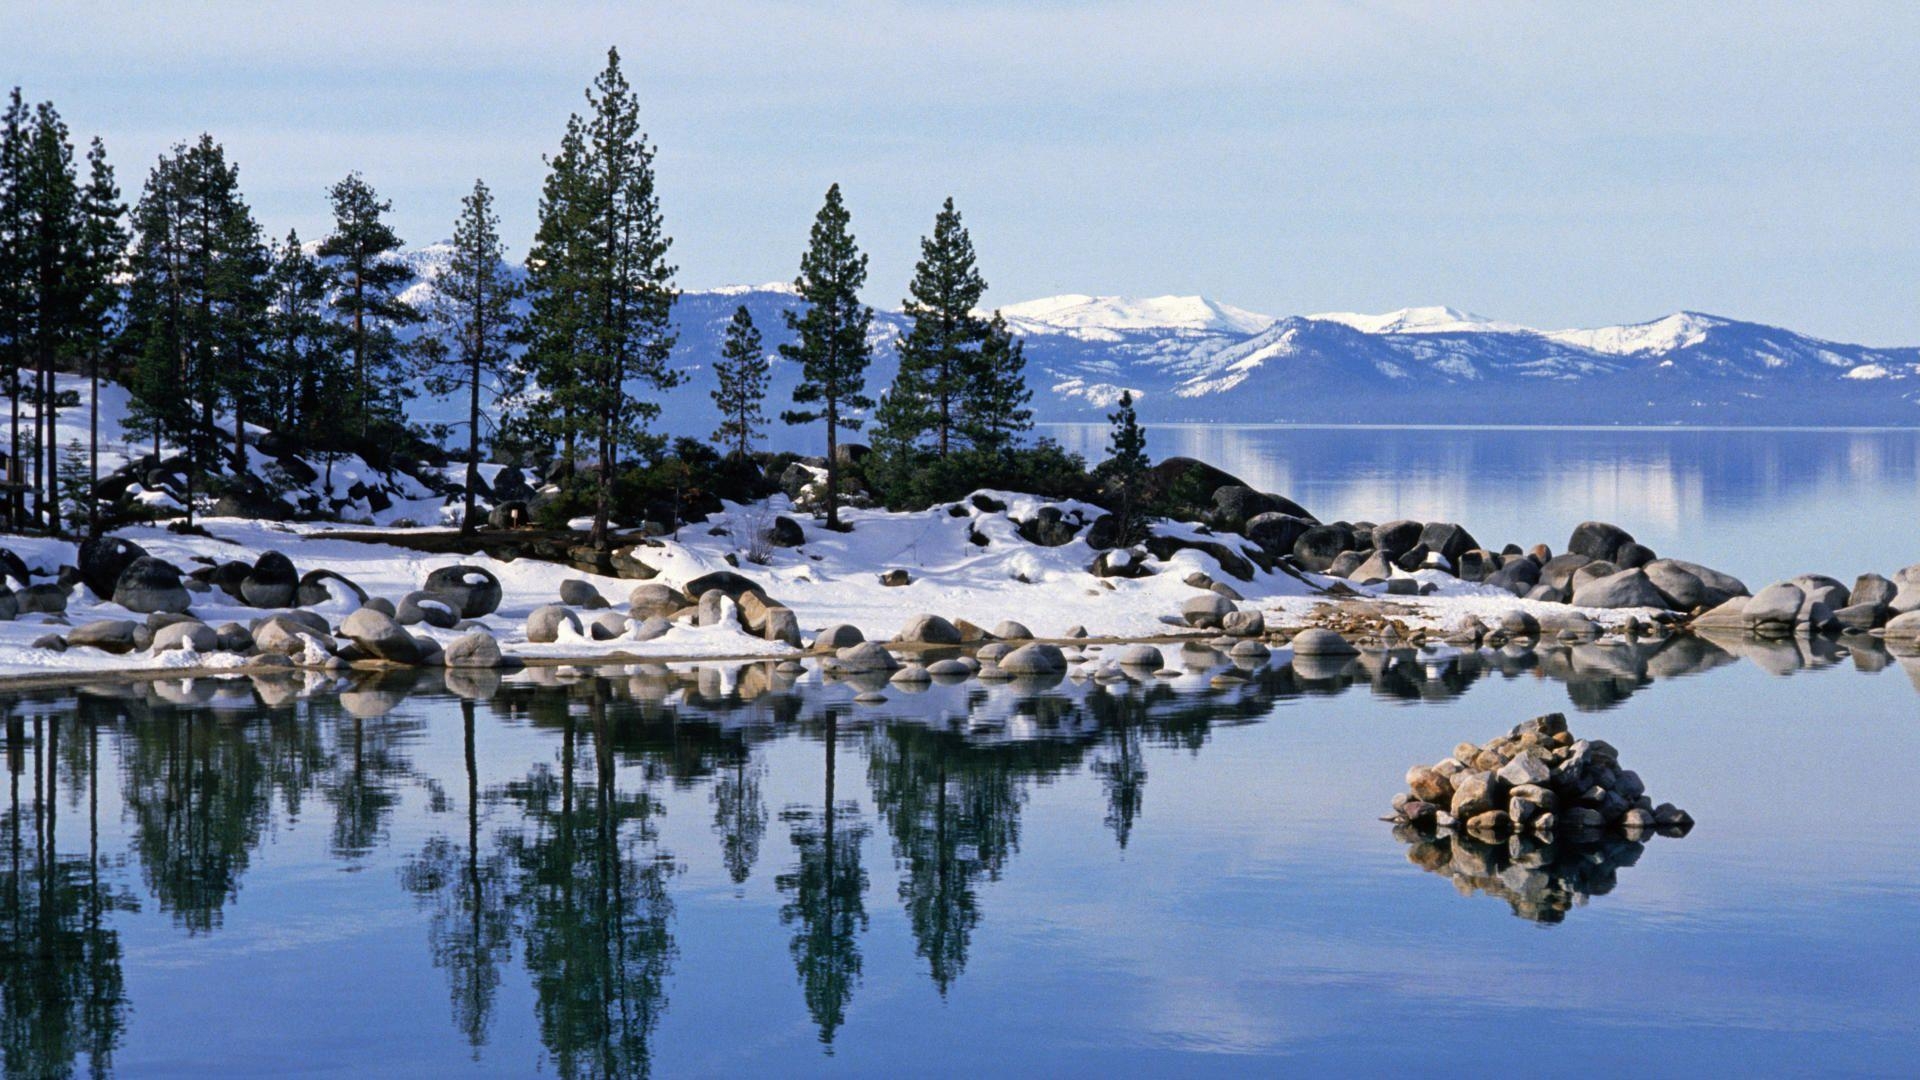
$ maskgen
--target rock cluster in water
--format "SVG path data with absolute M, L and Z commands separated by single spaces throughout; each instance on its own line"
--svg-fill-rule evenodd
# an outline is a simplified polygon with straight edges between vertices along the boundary
M 1489 839 L 1521 833 L 1545 841 L 1593 842 L 1612 830 L 1636 840 L 1656 832 L 1681 836 L 1694 824 L 1690 815 L 1668 803 L 1654 805 L 1637 773 L 1620 767 L 1617 750 L 1604 741 L 1573 738 L 1561 713 L 1526 720 L 1507 733 L 1480 746 L 1466 741 L 1455 748 L 1453 755 L 1431 766 L 1415 766 L 1405 775 L 1409 790 L 1393 797 L 1393 821 L 1420 829 L 1466 833 Z

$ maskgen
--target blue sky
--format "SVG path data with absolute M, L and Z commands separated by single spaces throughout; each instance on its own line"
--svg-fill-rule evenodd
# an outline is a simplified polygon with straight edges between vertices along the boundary
M 659 151 L 660 190 L 685 288 L 790 278 L 824 188 L 839 180 L 872 263 L 871 302 L 896 305 L 939 200 L 951 193 L 968 219 L 997 303 L 1056 293 L 1198 293 L 1271 314 L 1445 304 L 1547 328 L 1638 321 L 1688 307 L 1873 344 L 1920 343 L 1919 175 L 1920 5 L 1614 4 L 683 3 L 438 5 L 434 3 L 31 5 L 7 14 L 0 76 L 56 103 L 79 134 L 103 134 L 130 190 L 167 145 L 208 129 L 225 143 L 269 232 L 325 230 L 324 187 L 353 168 L 393 199 L 401 235 L 416 243 L 444 236 L 475 175 L 495 187 L 510 244 L 530 236 L 542 163 L 610 43 L 620 46 Z

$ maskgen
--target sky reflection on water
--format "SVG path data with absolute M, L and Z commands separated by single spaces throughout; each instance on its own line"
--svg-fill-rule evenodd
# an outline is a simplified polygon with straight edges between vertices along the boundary
M 554 1074 L 1100 1072 L 1401 1071 L 1431 1060 L 1435 1031 L 1487 1024 L 1474 1052 L 1491 1066 L 1555 1074 L 1589 1071 L 1593 1061 L 1655 1074 L 1721 1069 L 1899 1071 L 1919 1047 L 1918 869 L 1901 812 L 1920 735 L 1920 661 L 1806 644 L 1741 656 L 1745 642 L 1547 648 L 1538 654 L 1374 655 L 1329 669 L 1290 665 L 1284 652 L 1231 687 L 1210 685 L 1226 658 L 1191 649 L 1185 678 L 1119 686 L 954 684 L 857 707 L 853 687 L 749 665 L 588 677 L 541 670 L 528 682 L 387 678 L 335 693 L 294 681 L 228 681 L 19 696 L 9 702 L 10 789 L 0 824 L 0 1055 L 18 1075 L 108 1066 L 131 1075 L 255 1074 L 294 1067 L 368 1075 Z M 1407 768 L 1547 710 L 1568 711 L 1575 734 L 1613 741 L 1658 798 L 1687 806 L 1699 828 L 1530 879 L 1490 852 L 1449 853 L 1443 875 L 1378 819 Z M 1501 893 L 1548 889 L 1553 920 Z M 1519 1031 L 1554 1032 L 1546 1059 Z

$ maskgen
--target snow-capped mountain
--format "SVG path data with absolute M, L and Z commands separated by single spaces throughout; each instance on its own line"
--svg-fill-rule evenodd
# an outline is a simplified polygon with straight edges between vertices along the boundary
M 1125 297 L 1071 294 L 1004 305 L 998 309 L 1024 341 L 1037 421 L 1102 421 L 1123 390 L 1133 391 L 1144 419 L 1155 421 L 1528 424 L 1911 425 L 1920 422 L 1920 348 L 1876 348 L 1821 340 L 1776 327 L 1685 311 L 1643 323 L 1598 328 L 1543 331 L 1442 306 L 1411 307 L 1376 315 L 1344 312 L 1274 318 L 1198 296 Z M 685 376 L 681 386 L 653 398 L 663 407 L 657 427 L 675 435 L 705 435 L 714 427 L 712 365 L 735 307 L 747 307 L 775 359 L 766 412 L 776 418 L 800 379 L 794 366 L 778 359 L 776 348 L 792 339 L 780 314 L 798 302 L 790 282 L 684 291 L 674 308 L 674 366 Z M 907 327 L 902 313 L 876 306 L 868 393 L 877 397 L 898 369 L 894 346 Z M 449 256 L 447 244 L 433 244 L 404 254 L 419 277 L 406 299 L 424 305 Z M 783 445 L 808 437 L 773 423 Z M 423 399 L 426 413 L 464 411 Z

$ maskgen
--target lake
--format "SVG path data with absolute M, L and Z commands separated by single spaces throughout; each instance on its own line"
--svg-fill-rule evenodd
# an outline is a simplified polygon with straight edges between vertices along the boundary
M 1156 458 L 1183 454 L 1217 464 L 1255 487 L 1287 495 L 1324 520 L 1454 520 L 1487 545 L 1546 543 L 1561 552 L 1574 526 L 1587 519 L 1611 520 L 1659 552 L 1731 572 L 1755 588 L 1805 572 L 1820 572 L 1850 583 L 1861 572 L 1891 573 L 1920 559 L 1920 430 L 1602 428 L 1306 427 L 1277 425 L 1156 425 L 1148 428 L 1149 452 Z M 1094 462 L 1105 457 L 1105 425 L 1049 425 L 1042 431 Z
M 94 1067 L 127 1075 L 835 1075 L 1407 1073 L 1468 1052 L 1481 1069 L 1551 1075 L 1909 1071 L 1920 1049 L 1920 865 L 1905 821 L 1920 733 L 1920 661 L 1822 644 L 1679 640 L 1521 652 L 1372 654 L 1357 661 L 1235 664 L 1208 649 L 1173 650 L 1184 676 L 1116 684 L 944 685 L 860 706 L 854 685 L 748 665 L 495 675 L 379 677 L 343 687 L 315 678 L 209 680 L 15 695 L 7 700 L 9 789 L 0 826 L 0 1058 L 12 1075 L 52 1075 Z M 1575 735 L 1609 740 L 1657 800 L 1678 802 L 1700 822 L 1690 835 L 1577 849 L 1526 862 L 1471 845 L 1438 859 L 1379 819 L 1407 769 L 1547 711 L 1567 712 Z

